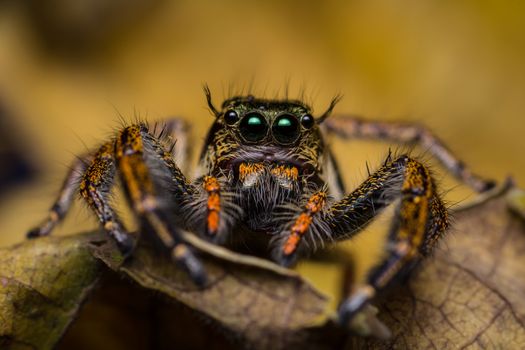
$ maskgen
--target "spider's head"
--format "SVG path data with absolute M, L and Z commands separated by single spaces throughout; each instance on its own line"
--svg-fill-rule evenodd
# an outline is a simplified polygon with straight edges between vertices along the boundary
M 243 144 L 275 144 L 281 146 L 291 146 L 299 142 L 300 139 L 310 133 L 311 129 L 316 125 L 313 117 L 310 113 L 310 108 L 304 104 L 298 101 L 285 101 L 257 99 L 252 96 L 243 96 L 241 97 L 234 97 L 223 102 L 221 111 L 218 117 L 222 122 L 223 125 L 235 133 Z
M 232 97 L 223 102 L 220 110 L 216 109 L 211 100 L 210 90 L 205 87 L 205 91 L 209 107 L 217 119 L 217 123 L 230 131 L 241 144 L 264 145 L 271 145 L 289 147 L 296 146 L 306 139 L 317 135 L 318 126 L 331 112 L 340 97 L 334 98 L 327 111 L 319 117 L 314 117 L 309 106 L 298 100 L 288 100 L 260 99 L 250 95 Z
M 321 171 L 325 145 L 319 125 L 328 117 L 340 97 L 334 98 L 326 112 L 319 116 L 314 116 L 310 107 L 301 101 L 295 100 L 280 100 L 256 98 L 252 96 L 238 96 L 225 100 L 219 109 L 214 107 L 209 90 L 205 86 L 205 91 L 209 107 L 215 117 L 215 121 L 209 131 L 201 156 L 201 160 L 207 169 L 235 169 L 237 165 L 243 162 L 267 164 L 271 166 L 277 164 L 288 164 L 298 168 L 299 174 Z

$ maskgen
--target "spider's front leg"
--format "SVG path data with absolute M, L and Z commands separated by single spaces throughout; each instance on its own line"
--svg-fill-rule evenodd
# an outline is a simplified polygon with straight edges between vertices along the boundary
M 192 196 L 196 190 L 187 180 L 175 163 L 170 152 L 166 151 L 159 140 L 149 133 L 145 124 L 128 126 L 120 132 L 115 145 L 115 155 L 125 191 L 131 203 L 133 211 L 141 218 L 143 228 L 151 230 L 165 247 L 170 249 L 172 258 L 187 271 L 190 276 L 199 286 L 206 282 L 206 274 L 203 266 L 183 240 L 181 232 L 176 226 L 183 223 L 173 215 L 180 213 L 184 199 Z
M 291 260 L 296 254 L 303 236 L 309 232 L 310 226 L 315 227 L 319 230 L 328 230 L 334 240 L 341 240 L 351 238 L 365 226 L 384 208 L 390 204 L 397 203 L 394 220 L 389 232 L 385 257 L 369 271 L 366 284 L 353 290 L 340 306 L 339 315 L 341 323 L 346 324 L 372 299 L 411 267 L 422 257 L 428 255 L 448 226 L 447 210 L 437 195 L 435 185 L 427 169 L 419 162 L 407 156 L 402 156 L 394 160 L 387 159 L 384 165 L 354 191 L 328 208 L 322 192 L 317 193 L 310 197 L 303 212 L 297 218 L 281 247 L 281 262 Z M 318 235 L 310 235 L 314 241 Z
M 96 153 L 90 165 L 86 170 L 82 177 L 80 184 L 80 193 L 87 203 L 97 216 L 103 228 L 116 242 L 121 252 L 126 256 L 130 254 L 134 246 L 133 240 L 122 224 L 111 204 L 109 202 L 109 198 L 114 181 L 116 169 L 114 154 L 114 142 L 113 140 L 102 145 Z
M 134 245 L 133 240 L 126 231 L 109 201 L 109 197 L 114 183 L 115 172 L 114 141 L 111 140 L 100 147 L 94 154 L 76 159 L 69 172 L 60 191 L 58 198 L 51 208 L 48 216 L 42 224 L 33 229 L 27 234 L 28 238 L 34 238 L 51 234 L 52 229 L 66 216 L 78 188 L 81 196 L 85 199 L 89 206 L 97 216 L 103 228 L 116 242 L 122 253 L 126 256 L 130 253 Z

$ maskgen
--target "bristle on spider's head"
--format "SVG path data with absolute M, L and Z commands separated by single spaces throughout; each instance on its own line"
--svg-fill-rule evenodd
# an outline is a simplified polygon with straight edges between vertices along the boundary
M 343 96 L 339 94 L 332 99 L 329 106 L 325 112 L 319 117 L 317 119 L 317 123 L 321 123 L 327 118 L 331 115 L 332 111 L 340 100 L 341 100 Z
M 214 115 L 215 117 L 219 117 L 220 116 L 220 112 L 217 110 L 212 101 L 211 91 L 210 90 L 208 85 L 206 84 L 203 85 L 203 90 L 205 94 L 208 106 L 210 110 Z

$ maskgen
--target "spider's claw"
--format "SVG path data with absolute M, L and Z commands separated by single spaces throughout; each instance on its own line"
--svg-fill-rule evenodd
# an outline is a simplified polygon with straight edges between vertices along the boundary
M 185 244 L 178 244 L 173 248 L 171 253 L 172 259 L 176 262 L 187 272 L 189 276 L 197 286 L 202 287 L 206 285 L 208 280 L 206 271 L 204 267 L 198 258 L 191 251 Z
M 384 340 L 387 340 L 391 338 L 392 334 L 388 326 L 387 326 L 377 318 L 378 310 L 377 308 L 366 302 L 357 312 L 351 310 L 350 312 L 345 320 L 339 320 L 341 324 L 352 332 L 361 336 L 368 337 L 373 337 Z
M 208 277 L 206 272 L 204 268 L 201 266 L 199 270 L 188 272 L 190 276 L 190 277 L 197 287 L 205 287 L 208 283 Z
M 278 246 L 279 247 L 272 251 L 273 260 L 274 262 L 283 267 L 289 268 L 295 264 L 297 260 L 297 255 L 295 252 L 291 254 L 285 254 L 282 248 Z
M 280 265 L 284 267 L 289 268 L 296 264 L 297 257 L 294 255 L 296 254 L 291 255 L 287 255 L 281 254 L 277 260 L 279 264 Z
M 37 238 L 42 236 L 41 231 L 39 227 L 37 227 L 30 230 L 30 231 L 26 233 L 26 238 L 31 239 Z
M 295 263 L 296 259 L 292 257 L 287 256 L 283 256 L 279 261 L 279 265 L 280 265 L 287 268 L 291 268 Z
M 49 235 L 50 231 L 51 233 L 50 225 L 43 225 L 35 227 L 26 233 L 26 238 L 28 239 L 32 239 Z
M 488 181 L 484 181 L 483 186 L 480 190 L 480 192 L 485 192 L 490 190 L 497 186 L 497 182 L 493 180 L 486 180 Z

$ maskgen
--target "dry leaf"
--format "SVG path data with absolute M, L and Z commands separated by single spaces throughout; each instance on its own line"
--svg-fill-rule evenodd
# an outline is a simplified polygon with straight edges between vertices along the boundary
M 65 238 L 48 238 L 36 241 L 28 241 L 10 248 L 0 250 L 0 348 L 33 349 L 47 349 L 52 347 L 60 338 L 77 313 L 79 306 L 97 281 L 102 265 L 88 251 L 86 235 Z
M 327 299 L 295 273 L 287 269 L 282 268 L 266 260 L 240 255 L 218 246 L 201 241 L 194 236 L 187 236 L 188 241 L 198 248 L 208 274 L 208 284 L 200 289 L 189 279 L 186 273 L 179 268 L 170 260 L 158 254 L 155 250 L 143 245 L 137 249 L 132 258 L 121 266 L 115 265 L 107 251 L 114 253 L 113 243 L 108 242 L 95 248 L 95 255 L 99 257 L 114 269 L 128 276 L 145 288 L 161 292 L 210 318 L 235 333 L 236 337 L 241 338 L 250 343 L 257 342 L 274 342 L 287 334 L 311 325 L 320 320 L 326 318 Z
M 297 275 L 264 260 L 240 255 L 201 241 L 192 236 L 187 238 L 200 252 L 210 276 L 210 284 L 199 289 L 170 261 L 143 244 L 131 259 L 124 262 L 113 243 L 100 234 L 79 235 L 68 238 L 47 238 L 25 243 L 2 251 L 0 303 L 0 338 L 2 347 L 15 344 L 38 348 L 51 348 L 70 321 L 101 271 L 99 263 L 88 254 L 87 249 L 117 273 L 109 273 L 61 344 L 63 348 L 101 348 L 124 349 L 190 347 L 221 349 L 234 347 L 323 349 L 362 348 L 380 349 L 401 348 L 417 349 L 426 348 L 446 349 L 467 348 L 525 348 L 525 230 L 523 218 L 508 211 L 506 204 L 520 202 L 514 189 L 511 202 L 502 194 L 484 200 L 456 214 L 454 229 L 433 256 L 425 261 L 404 286 L 400 286 L 378 302 L 380 319 L 388 325 L 394 334 L 390 341 L 382 341 L 354 336 L 327 320 L 327 299 Z M 93 325 L 104 331 L 91 334 Z M 117 274 L 129 277 L 124 282 Z
M 518 190 L 513 189 L 497 197 L 459 212 L 455 215 L 454 227 L 433 258 L 426 260 L 405 286 L 391 293 L 380 306 L 381 311 L 380 318 L 393 330 L 393 340 L 386 342 L 360 340 L 355 343 L 358 347 L 373 349 L 521 349 L 525 349 L 525 220 L 507 210 L 507 196 L 515 197 Z

